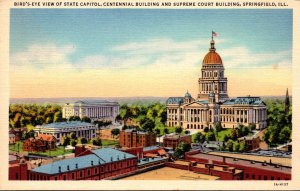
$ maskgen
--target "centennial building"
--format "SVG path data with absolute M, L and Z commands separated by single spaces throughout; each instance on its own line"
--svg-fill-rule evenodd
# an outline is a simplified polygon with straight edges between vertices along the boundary
M 221 122 L 223 128 L 236 128 L 239 124 L 248 125 L 252 124 L 256 126 L 256 129 L 262 129 L 266 127 L 267 112 L 266 108 L 266 104 L 262 101 L 260 97 L 253 97 L 249 96 L 233 98 L 228 98 L 227 83 L 227 79 L 225 76 L 223 63 L 220 55 L 216 52 L 215 43 L 212 36 L 210 44 L 211 46 L 202 63 L 201 75 L 198 81 L 199 87 L 199 92 L 196 100 L 187 92 L 184 97 L 169 97 L 167 101 L 167 125 L 172 127 L 176 126 L 180 126 L 186 129 L 197 129 L 201 131 L 206 127 L 212 128 L 216 122 Z

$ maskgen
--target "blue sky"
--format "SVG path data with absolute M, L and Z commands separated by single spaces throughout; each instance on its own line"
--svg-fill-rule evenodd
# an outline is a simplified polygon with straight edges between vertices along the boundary
M 11 9 L 10 43 L 11 65 L 19 67 L 29 65 L 35 68 L 44 70 L 49 66 L 58 66 L 61 62 L 64 67 L 81 68 L 80 73 L 84 69 L 98 69 L 111 67 L 115 70 L 119 68 L 132 69 L 149 65 L 167 59 L 166 66 L 173 63 L 187 61 L 184 57 L 184 52 L 191 54 L 185 56 L 196 57 L 196 52 L 199 51 L 198 60 L 191 60 L 192 66 L 199 68 L 203 57 L 209 46 L 211 30 L 216 31 L 219 35 L 216 39 L 216 47 L 223 59 L 226 68 L 244 68 L 259 67 L 272 68 L 280 66 L 290 68 L 291 64 L 292 36 L 292 10 L 286 9 L 248 9 L 223 9 L 213 10 L 203 9 L 79 9 Z M 52 54 L 53 59 L 45 61 L 44 57 L 34 60 L 36 50 L 41 50 L 40 55 Z M 28 58 L 32 56 L 29 60 L 20 59 L 21 56 Z M 170 57 L 163 58 L 166 54 Z M 184 51 L 181 47 L 187 47 Z M 57 50 L 57 54 L 52 53 Z

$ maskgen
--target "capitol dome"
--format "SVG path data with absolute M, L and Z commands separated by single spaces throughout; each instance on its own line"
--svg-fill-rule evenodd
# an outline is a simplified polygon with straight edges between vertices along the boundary
M 215 43 L 214 40 L 211 40 L 211 46 L 208 53 L 206 55 L 203 60 L 203 64 L 222 64 L 222 60 L 220 56 L 216 51 L 215 47 L 214 46 Z

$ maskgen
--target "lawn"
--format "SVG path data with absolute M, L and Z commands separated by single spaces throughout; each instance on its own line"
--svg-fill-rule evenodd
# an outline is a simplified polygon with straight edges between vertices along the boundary
M 119 142 L 115 140 L 108 140 L 102 139 L 101 142 L 102 142 L 102 146 L 105 146 L 103 147 L 108 146 L 114 146 L 119 144 Z
M 23 151 L 22 147 L 23 149 L 23 143 L 21 141 L 17 141 L 14 145 L 9 145 L 9 151 L 18 152 L 22 153 Z
M 226 135 L 229 136 L 231 132 L 231 129 L 222 129 L 222 130 L 218 132 L 217 142 L 218 141 L 223 141 L 224 140 L 224 136 Z
M 65 150 L 64 152 L 64 148 L 63 146 L 59 146 L 55 149 L 50 151 L 48 150 L 45 152 L 33 152 L 29 154 L 36 154 L 46 156 L 53 156 L 51 157 L 67 154 L 72 153 L 72 150 Z M 23 153 L 23 143 L 21 141 L 17 141 L 15 145 L 9 145 L 9 151 Z
M 52 150 L 48 150 L 45 152 L 34 152 L 29 154 L 34 154 L 46 156 L 50 156 L 53 157 L 61 155 L 68 154 L 74 152 L 71 150 L 64 150 L 64 147 L 62 146 L 58 146 L 56 149 Z
M 167 128 L 169 132 L 167 133 L 171 133 L 175 132 L 175 127 L 171 127 L 157 126 L 156 128 L 160 129 L 160 135 L 164 135 L 164 128 Z

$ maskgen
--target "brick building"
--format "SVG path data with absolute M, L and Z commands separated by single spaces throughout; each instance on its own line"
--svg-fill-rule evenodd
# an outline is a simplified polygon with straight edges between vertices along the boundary
M 242 141 L 244 140 L 246 145 L 246 149 L 247 151 L 254 150 L 259 148 L 259 145 L 261 141 L 259 137 L 257 136 L 244 136 L 246 137 L 242 137 L 237 140 Z
M 190 144 L 192 143 L 192 140 L 191 135 L 172 134 L 168 135 L 166 135 L 163 139 L 163 143 L 164 147 L 169 147 L 174 149 L 175 150 L 178 146 L 180 142 L 184 142 Z
M 198 150 L 194 151 L 186 152 L 185 159 L 188 161 L 193 161 L 201 163 L 207 163 L 215 165 L 226 165 L 230 167 L 233 167 L 238 169 L 243 170 L 243 179 L 246 180 L 291 180 L 291 166 L 280 164 L 276 162 L 271 162 L 273 157 L 273 161 L 275 161 L 275 157 L 252 156 L 249 160 L 250 156 L 239 155 L 225 156 L 221 156 L 221 154 L 212 153 L 202 153 Z M 265 158 L 271 159 L 268 161 L 261 161 Z M 283 161 L 285 159 L 279 159 Z
M 104 148 L 102 149 L 92 150 L 88 150 L 81 156 L 73 158 L 58 161 L 45 165 L 36 168 L 29 171 L 28 176 L 29 180 L 98 180 L 112 177 L 117 176 L 123 174 L 129 173 L 137 169 L 137 157 L 133 155 L 113 149 L 109 148 Z
M 23 145 L 23 149 L 24 151 L 33 152 L 44 152 L 49 149 L 54 149 L 56 146 L 56 142 L 57 142 L 55 137 L 51 135 L 39 134 L 38 136 L 34 138 L 30 138 L 24 141 Z
M 9 155 L 9 180 L 27 180 L 27 169 L 28 167 L 26 162 L 22 159 L 21 159 L 17 156 L 13 155 Z
M 133 129 L 127 129 L 122 131 L 121 130 L 119 137 L 120 146 L 123 147 L 129 147 L 127 148 L 136 147 L 147 147 L 151 146 L 156 145 L 156 134 L 154 133 L 138 131 Z

